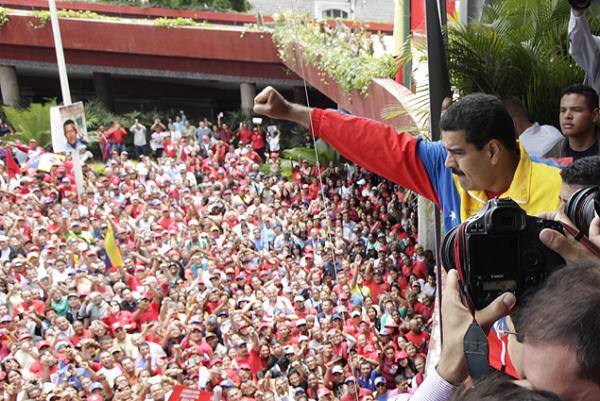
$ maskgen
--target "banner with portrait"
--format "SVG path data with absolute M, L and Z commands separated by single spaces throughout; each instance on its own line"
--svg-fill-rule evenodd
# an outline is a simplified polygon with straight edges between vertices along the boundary
M 65 106 L 60 106 L 52 107 L 50 111 L 51 132 L 53 149 L 54 153 L 71 153 L 75 150 L 81 150 L 86 149 L 86 144 L 87 132 L 83 102 L 78 102 L 73 104 Z

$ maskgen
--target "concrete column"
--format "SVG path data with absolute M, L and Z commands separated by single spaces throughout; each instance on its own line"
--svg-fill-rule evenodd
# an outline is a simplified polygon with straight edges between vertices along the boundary
M 418 225 L 419 243 L 426 249 L 435 250 L 435 237 L 434 214 L 434 206 L 432 202 L 421 196 L 419 196 L 417 209 L 418 217 Z
M 109 111 L 114 111 L 114 104 L 112 96 L 111 83 L 110 78 L 110 74 L 106 73 L 102 73 L 94 72 L 93 77 L 94 86 L 97 98 L 105 108 Z
M 16 69 L 14 66 L 0 66 L 0 91 L 2 95 L 2 103 L 9 106 L 13 107 L 17 107 L 20 102 L 20 98 L 19 87 L 17 78 Z
M 257 94 L 256 83 L 241 83 L 240 85 L 241 105 L 241 109 L 245 112 L 252 113 L 254 104 L 254 99 Z
M 306 99 L 306 95 L 305 88 L 302 86 L 294 86 L 293 89 L 293 102 L 299 104 L 306 105 L 307 100 Z

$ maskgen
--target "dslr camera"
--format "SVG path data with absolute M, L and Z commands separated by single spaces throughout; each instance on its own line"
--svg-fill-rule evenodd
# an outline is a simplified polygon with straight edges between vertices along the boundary
M 463 291 L 471 301 L 475 309 L 481 309 L 489 304 L 498 296 L 505 292 L 513 292 L 517 298 L 537 288 L 554 271 L 564 266 L 565 262 L 562 257 L 542 244 L 539 238 L 539 232 L 546 227 L 564 233 L 561 223 L 529 216 L 512 199 L 491 199 L 480 212 L 448 232 L 442 243 L 441 252 L 442 263 L 447 270 L 456 268 L 460 277 Z

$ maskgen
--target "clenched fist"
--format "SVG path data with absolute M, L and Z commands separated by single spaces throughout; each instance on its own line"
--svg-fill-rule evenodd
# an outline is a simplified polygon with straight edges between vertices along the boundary
M 276 90 L 272 87 L 268 86 L 255 97 L 254 112 L 275 119 L 282 119 L 291 121 L 302 125 L 308 128 L 310 124 L 310 108 L 305 106 L 289 102 Z

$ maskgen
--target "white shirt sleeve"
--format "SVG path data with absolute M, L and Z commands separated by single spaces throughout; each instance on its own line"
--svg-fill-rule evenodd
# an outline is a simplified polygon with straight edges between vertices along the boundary
M 594 36 L 591 33 L 586 16 L 575 16 L 571 13 L 568 27 L 569 37 L 569 50 L 570 54 L 574 59 L 586 72 L 590 77 L 595 77 L 600 59 L 600 37 Z
M 449 400 L 457 388 L 445 380 L 437 373 L 436 369 L 431 369 L 431 372 L 428 373 L 425 379 L 417 389 L 415 393 L 411 396 L 410 401 L 445 401 Z

